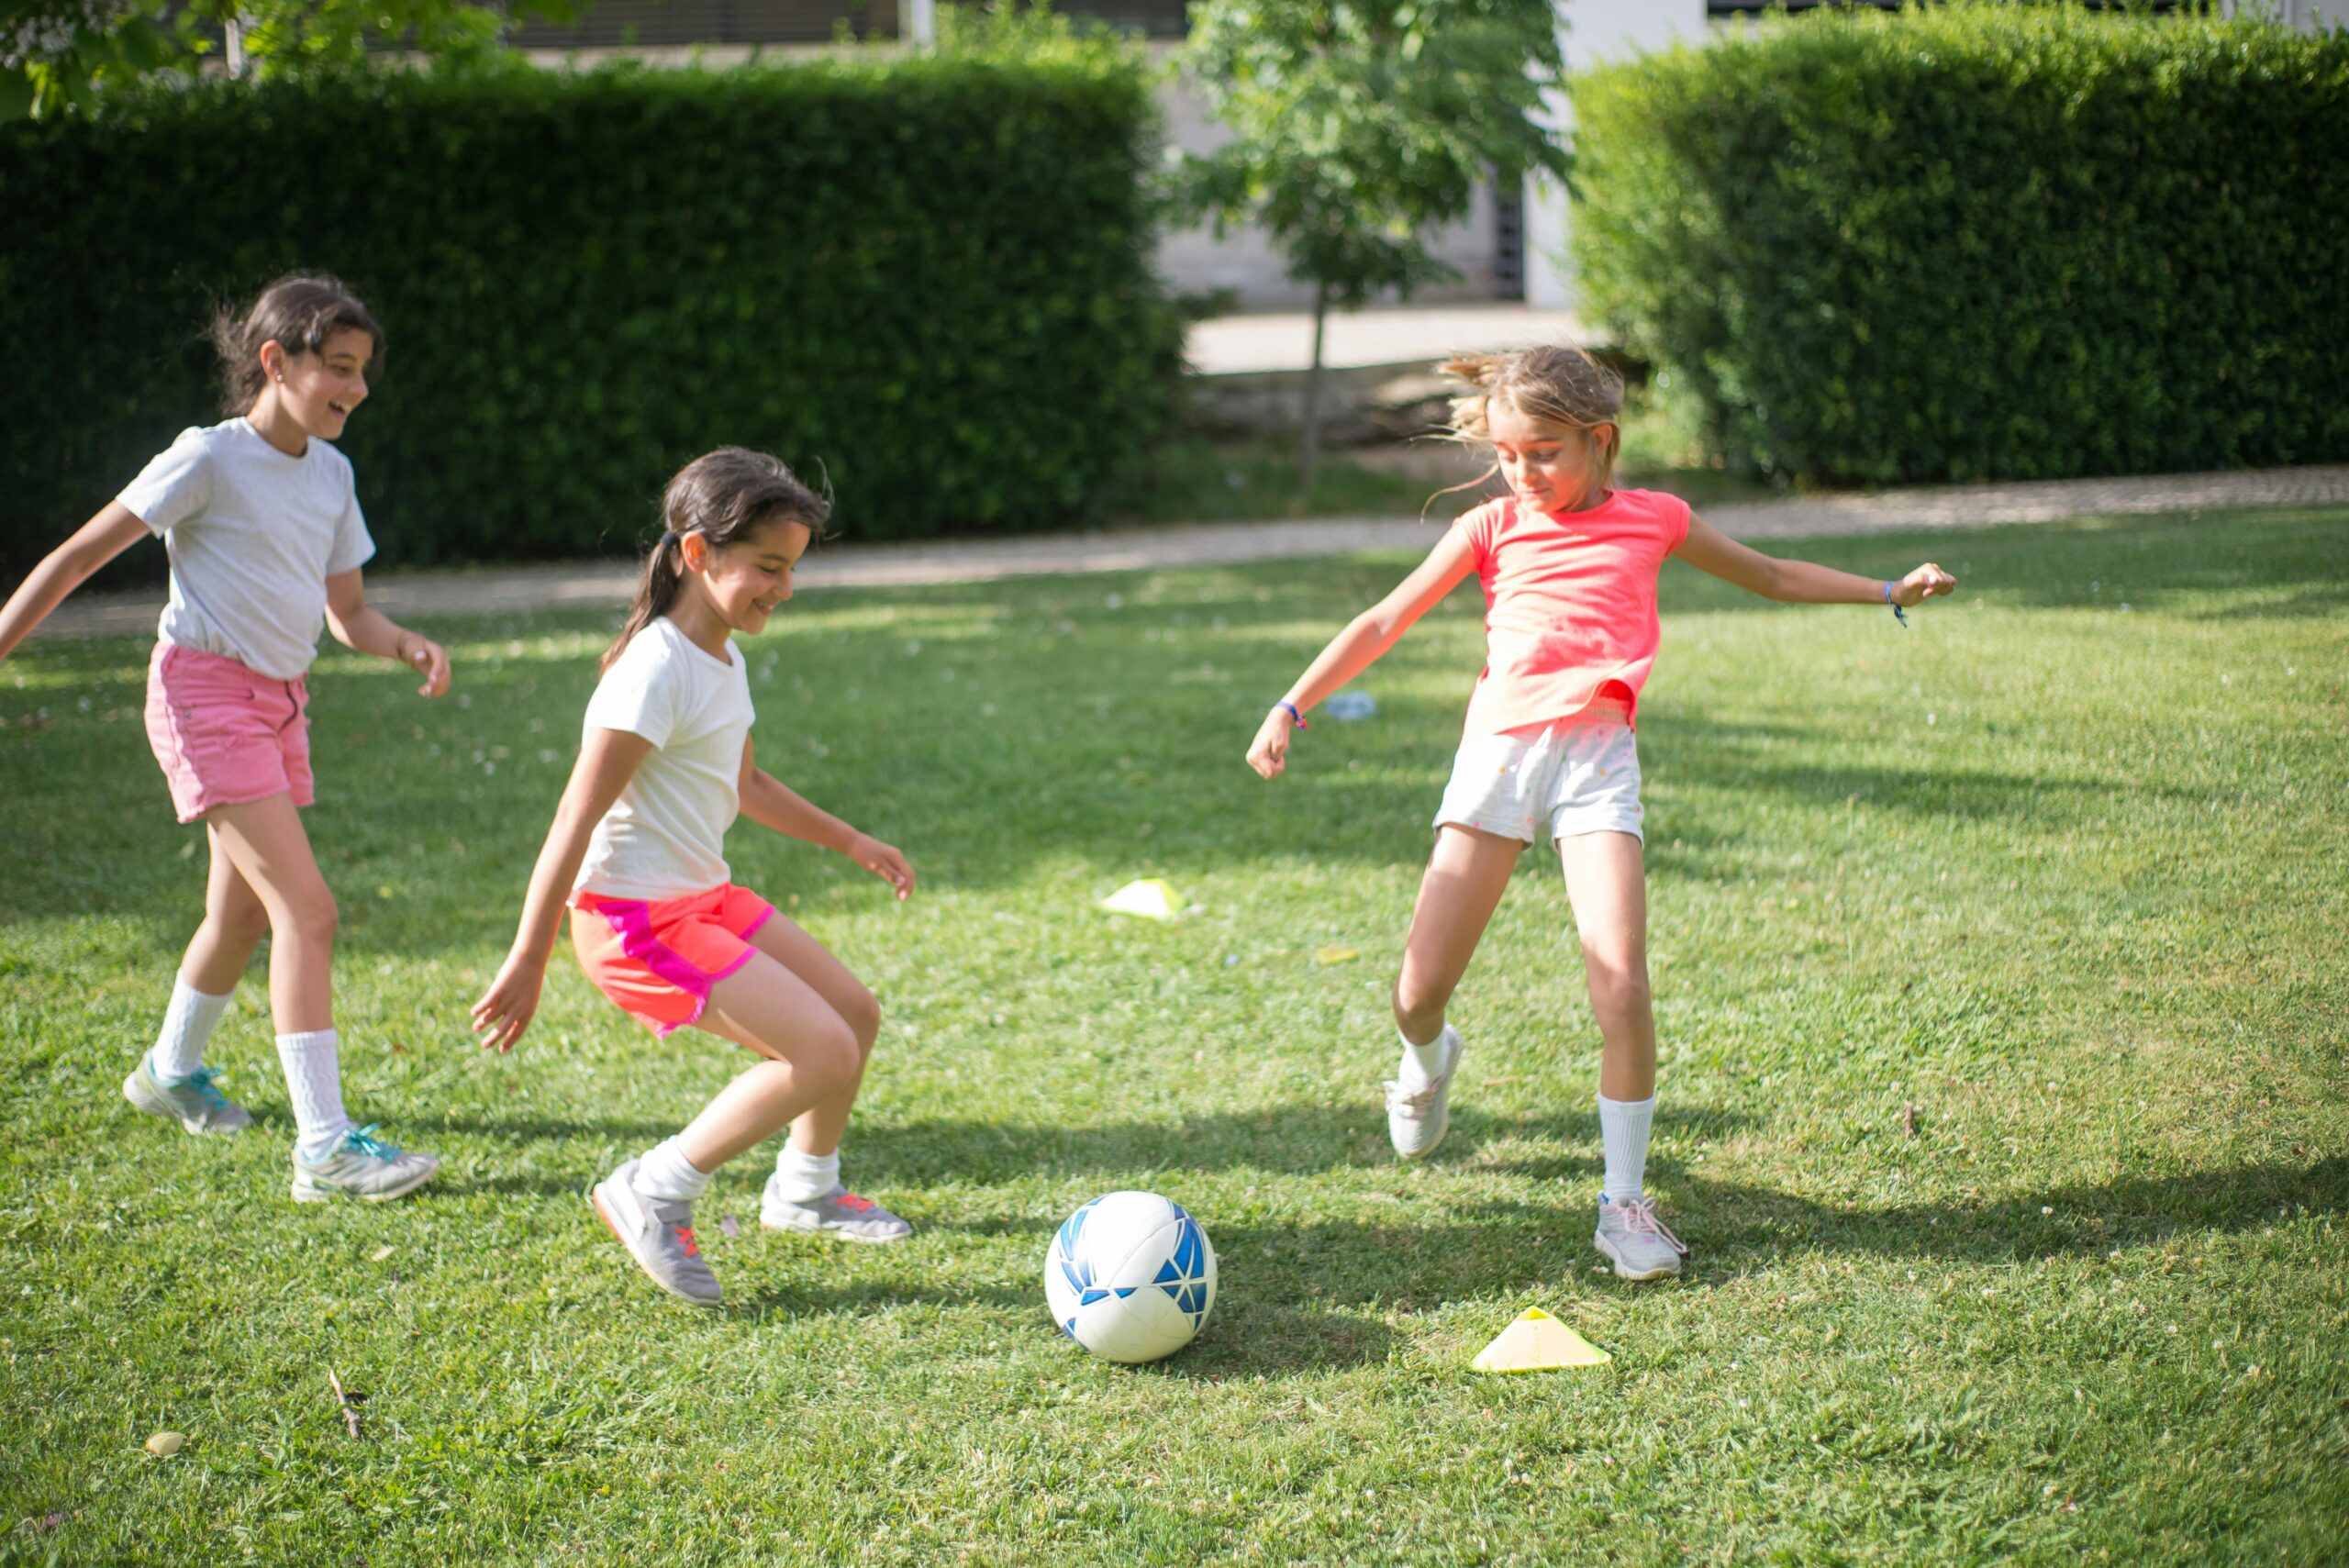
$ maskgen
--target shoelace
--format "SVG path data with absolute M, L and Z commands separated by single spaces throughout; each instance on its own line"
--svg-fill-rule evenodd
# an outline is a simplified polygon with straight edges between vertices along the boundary
M 1624 1217 L 1626 1228 L 1633 1232 L 1651 1234 L 1664 1240 L 1681 1255 L 1687 1256 L 1689 1250 L 1661 1218 L 1656 1211 L 1654 1199 L 1643 1196 L 1615 1206 Z
M 685 1257 L 698 1257 L 698 1248 L 693 1229 L 686 1225 L 679 1225 L 674 1228 L 678 1239 L 683 1245 Z
M 226 1109 L 228 1103 L 225 1096 L 216 1085 L 216 1082 L 222 1074 L 212 1067 L 200 1065 L 184 1083 L 184 1086 L 193 1088 L 206 1100 L 208 1109 L 217 1112 Z
M 837 1207 L 853 1213 L 861 1214 L 874 1207 L 874 1202 L 863 1198 L 852 1193 L 842 1191 L 836 1197 L 834 1201 Z
M 1417 1091 L 1404 1091 L 1398 1082 L 1390 1082 L 1386 1084 L 1388 1109 L 1405 1113 L 1414 1118 L 1423 1118 L 1431 1107 L 1443 1086 L 1443 1080 L 1440 1079 Z
M 397 1160 L 402 1152 L 400 1148 L 379 1140 L 373 1136 L 380 1124 L 369 1124 L 362 1128 L 348 1130 L 344 1136 L 343 1149 L 361 1156 L 386 1161 Z

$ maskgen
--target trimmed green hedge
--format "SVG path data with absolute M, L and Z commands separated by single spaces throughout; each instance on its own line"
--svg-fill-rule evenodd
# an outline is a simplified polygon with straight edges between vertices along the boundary
M 1897 14 L 1818 12 L 1593 72 L 1574 81 L 1578 196 L 1572 228 L 1586 319 L 1693 391 L 1733 461 L 1830 482 L 1953 481 L 2190 470 L 2349 460 L 2349 34 L 2311 37 L 2262 22 L 2093 16 L 2073 7 L 1959 5 Z
M 217 420 L 214 360 L 199 338 L 212 305 L 299 266 L 333 271 L 370 305 L 390 339 L 386 370 L 344 439 L 385 563 L 623 553 L 651 526 L 661 484 L 685 459 L 727 442 L 769 450 L 836 486 L 840 531 L 866 539 L 1051 526 L 1085 517 L 1163 427 L 1179 372 L 1180 325 L 1150 271 L 1154 107 L 1139 62 L 1095 55 L 1019 65 L 972 59 L 847 60 L 726 71 L 497 72 L 483 77 L 385 72 L 307 83 L 204 85 L 138 95 L 95 120 L 16 124 L 0 135 L 0 568 L 14 575 L 106 501 L 184 426 Z

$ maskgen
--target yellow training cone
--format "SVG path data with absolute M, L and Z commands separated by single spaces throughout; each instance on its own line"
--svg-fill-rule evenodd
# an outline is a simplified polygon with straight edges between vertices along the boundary
M 1473 1370 L 1492 1373 L 1514 1373 L 1603 1364 L 1612 1360 L 1609 1353 L 1590 1344 L 1569 1327 L 1536 1307 L 1530 1307 L 1474 1358 Z
M 1172 886 L 1163 880 L 1152 878 L 1130 883 L 1102 901 L 1104 910 L 1162 921 L 1175 919 L 1180 912 L 1179 899 Z

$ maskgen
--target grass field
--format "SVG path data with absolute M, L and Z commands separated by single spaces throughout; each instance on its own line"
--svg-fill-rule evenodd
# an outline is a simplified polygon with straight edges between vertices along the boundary
M 335 652 L 314 678 L 320 855 L 344 907 L 338 993 L 351 1107 L 447 1163 L 417 1200 L 325 1210 L 285 1200 L 289 1118 L 255 972 L 213 1050 L 259 1123 L 235 1142 L 196 1141 L 129 1112 L 117 1085 L 152 1031 L 200 898 L 199 834 L 173 826 L 139 726 L 143 643 L 39 641 L 0 672 L 0 1562 L 95 1563 L 933 1563 L 2343 1562 L 2349 1509 L 2349 511 L 2326 509 L 1812 543 L 1804 554 L 1873 573 L 1937 558 L 1964 579 L 1904 636 L 1882 612 L 1767 606 L 1675 565 L 1664 575 L 1665 649 L 1642 716 L 1664 1083 L 1650 1179 L 1696 1256 L 1684 1281 L 1633 1287 L 1593 1268 L 1596 1050 L 1554 863 L 1530 856 L 1454 1011 L 1471 1048 L 1450 1142 L 1426 1169 L 1390 1162 L 1375 1084 L 1392 1068 L 1385 997 L 1481 639 L 1471 587 L 1369 676 L 1375 718 L 1315 725 L 1276 785 L 1241 765 L 1256 717 L 1318 645 L 1403 567 L 1388 558 L 878 594 L 824 591 L 820 559 L 751 658 L 763 763 L 909 851 L 923 877 L 913 903 L 807 848 L 738 828 L 734 866 L 851 961 L 888 1010 L 847 1173 L 921 1229 L 902 1247 L 841 1251 L 758 1232 L 759 1157 L 722 1172 L 698 1218 L 730 1307 L 696 1315 L 636 1275 L 581 1195 L 599 1173 L 674 1129 L 738 1064 L 707 1036 L 651 1043 L 559 961 L 537 1029 L 510 1060 L 476 1054 L 463 1016 L 506 945 L 611 617 L 446 622 L 462 695 L 427 706 L 398 673 Z M 1124 1184 L 1163 1189 L 1201 1217 L 1222 1259 L 1222 1299 L 1193 1348 L 1140 1371 L 1088 1361 L 1045 1318 L 1038 1273 L 1052 1226 L 1082 1199 Z M 1613 1351 L 1610 1367 L 1510 1380 L 1468 1373 L 1475 1351 L 1530 1303 Z M 1142 874 L 1165 875 L 1198 908 L 1169 928 L 1102 916 L 1096 899 Z M 328 1373 L 370 1394 L 361 1441 L 340 1420 Z M 189 1440 L 169 1461 L 140 1450 L 161 1429 Z

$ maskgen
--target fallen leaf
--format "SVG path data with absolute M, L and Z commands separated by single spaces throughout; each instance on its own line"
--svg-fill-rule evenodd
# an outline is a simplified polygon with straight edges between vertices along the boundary
M 371 1255 L 371 1261 L 380 1262 L 391 1257 L 396 1250 L 394 1245 L 385 1244 L 375 1250 Z
M 1352 962 L 1360 956 L 1358 950 L 1347 948 L 1329 947 L 1318 950 L 1315 954 L 1316 961 L 1322 965 L 1332 965 Z
M 169 1457 L 180 1451 L 186 1441 L 184 1435 L 175 1431 L 165 1430 L 156 1432 L 146 1440 L 145 1447 L 147 1451 L 157 1457 Z
M 721 1216 L 721 1230 L 729 1239 L 738 1238 L 740 1234 L 740 1225 L 736 1217 L 730 1213 Z

